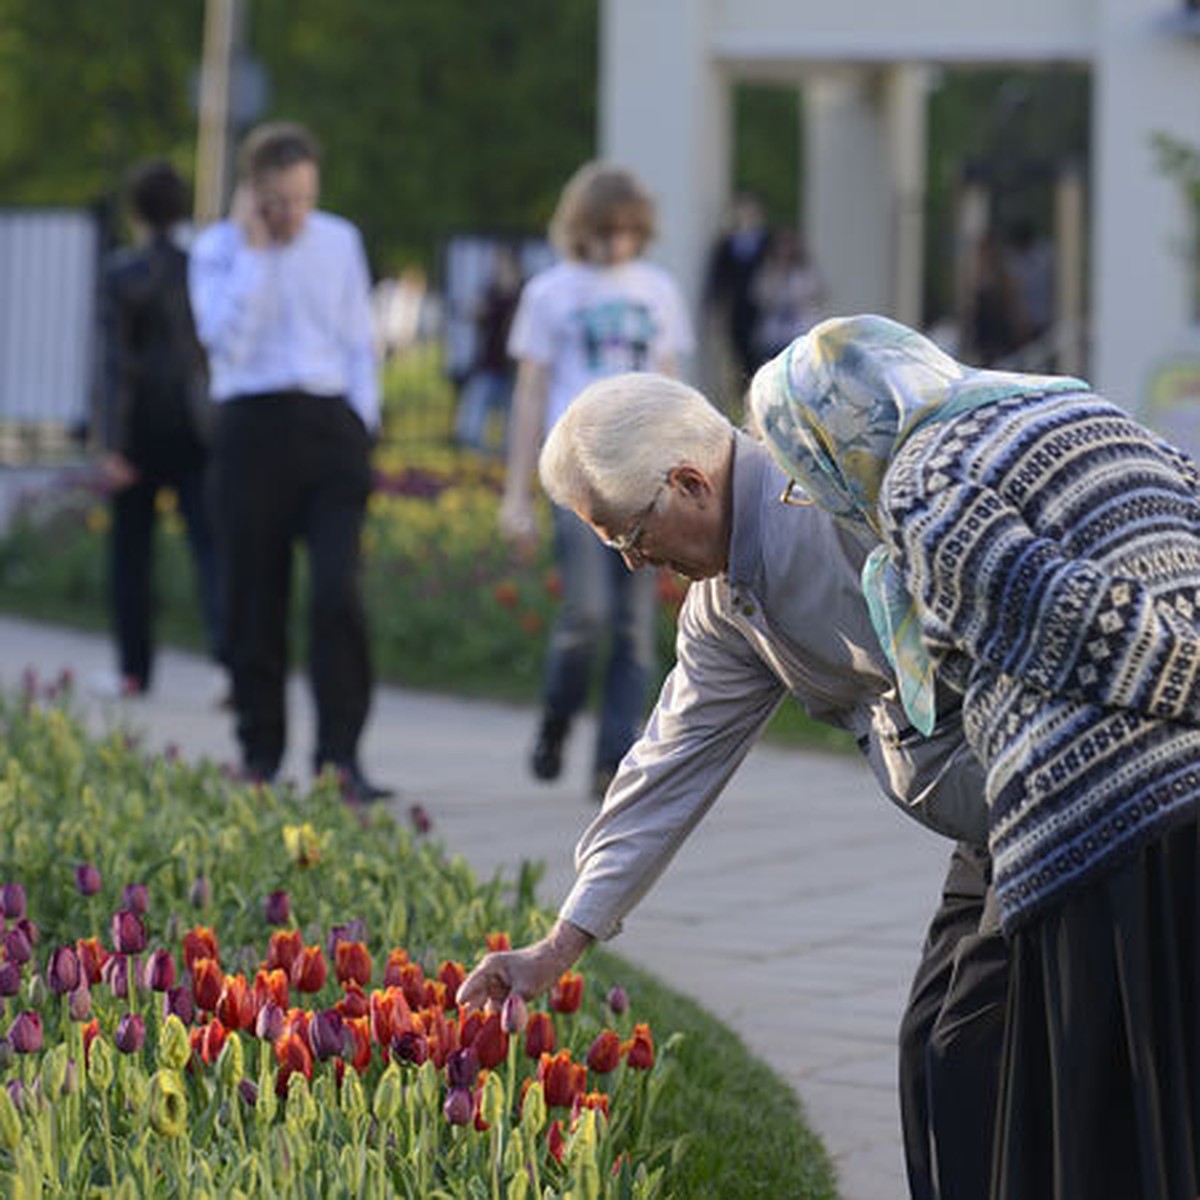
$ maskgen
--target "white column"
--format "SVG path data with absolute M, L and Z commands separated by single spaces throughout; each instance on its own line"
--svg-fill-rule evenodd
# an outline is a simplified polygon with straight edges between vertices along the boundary
M 709 0 L 603 0 L 601 11 L 599 141 L 601 156 L 633 169 L 656 197 L 661 233 L 650 254 L 674 274 L 698 316 L 703 273 L 710 243 L 718 228 L 729 176 L 731 125 L 728 82 L 711 59 L 708 44 Z
M 925 216 L 929 72 L 923 64 L 896 64 L 887 71 L 884 80 L 887 128 L 895 209 L 892 228 L 893 258 L 890 312 L 899 320 L 918 329 L 923 323 Z
M 813 256 L 829 283 L 832 313 L 892 312 L 892 182 L 887 145 L 886 122 L 882 121 L 874 72 L 845 68 L 815 71 L 806 82 L 804 111 L 806 136 L 807 239 Z

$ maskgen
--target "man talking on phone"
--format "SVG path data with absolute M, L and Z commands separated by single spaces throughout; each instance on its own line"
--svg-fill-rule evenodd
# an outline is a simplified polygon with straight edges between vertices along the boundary
M 316 141 L 304 127 L 272 122 L 251 130 L 239 150 L 238 181 L 229 218 L 206 229 L 193 247 L 189 283 L 198 334 L 209 356 L 212 398 L 217 403 L 210 492 L 224 571 L 237 736 L 247 777 L 270 782 L 280 768 L 286 745 L 287 620 L 294 543 L 304 539 L 310 573 L 310 667 L 317 722 L 312 767 L 338 771 L 347 800 L 366 803 L 391 794 L 364 776 L 357 751 L 369 708 L 372 680 L 368 633 L 360 586 L 360 536 L 371 479 L 369 456 L 380 422 L 377 368 L 369 305 L 369 276 L 361 235 L 350 221 L 317 209 L 321 165 Z

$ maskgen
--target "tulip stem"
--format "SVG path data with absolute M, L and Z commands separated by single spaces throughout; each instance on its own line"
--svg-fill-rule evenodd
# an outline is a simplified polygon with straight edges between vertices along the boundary
M 110 1186 L 115 1190 L 118 1184 L 109 1110 L 106 1090 L 100 1089 L 100 1099 L 101 1115 L 104 1134 L 105 1155 L 110 1179 Z

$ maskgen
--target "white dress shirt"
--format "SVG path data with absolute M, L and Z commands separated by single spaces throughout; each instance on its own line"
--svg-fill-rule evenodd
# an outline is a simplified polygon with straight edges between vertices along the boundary
M 293 242 L 256 249 L 247 243 L 239 226 L 228 220 L 209 227 L 198 238 L 191 253 L 189 289 L 199 336 L 209 355 L 212 399 L 219 402 L 240 396 L 295 390 L 318 396 L 343 396 L 372 432 L 379 428 L 380 412 L 377 364 L 370 307 L 369 276 L 361 237 L 350 221 L 315 210 Z

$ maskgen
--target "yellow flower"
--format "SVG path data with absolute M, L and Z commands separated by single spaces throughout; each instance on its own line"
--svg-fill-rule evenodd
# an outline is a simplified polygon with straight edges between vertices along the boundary
M 282 832 L 285 848 L 292 861 L 302 868 L 313 865 L 319 861 L 323 849 L 328 840 L 328 834 L 319 834 L 310 823 L 305 822 L 301 825 L 285 825 Z
M 152 1126 L 161 1136 L 171 1138 L 180 1137 L 187 1131 L 188 1115 L 187 1095 L 180 1077 L 174 1070 L 162 1069 L 155 1073 L 150 1082 L 149 1109 L 149 1119 Z
M 168 1016 L 161 1029 L 158 1041 L 158 1060 L 163 1067 L 178 1071 L 185 1067 L 191 1056 L 190 1040 L 187 1030 L 179 1017 L 173 1013 Z

